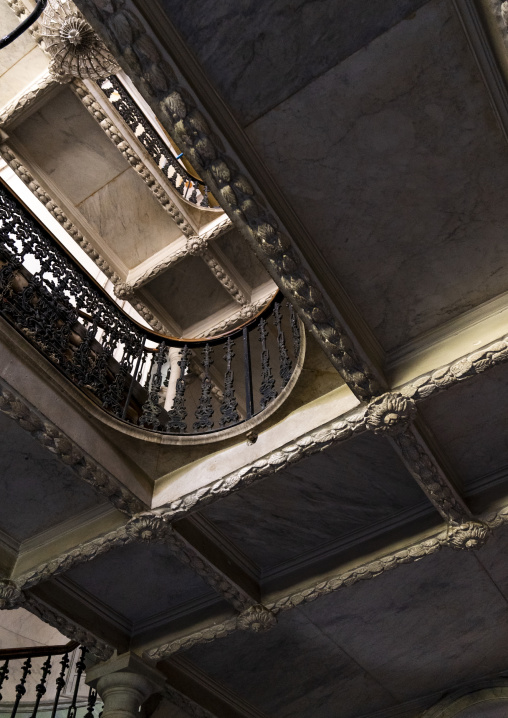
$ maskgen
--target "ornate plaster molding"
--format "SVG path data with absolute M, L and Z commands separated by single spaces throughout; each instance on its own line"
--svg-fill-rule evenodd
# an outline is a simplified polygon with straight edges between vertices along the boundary
M 140 90 L 178 145 L 185 149 L 192 164 L 197 168 L 221 203 L 234 220 L 281 289 L 290 296 L 298 312 L 355 395 L 365 401 L 382 392 L 381 382 L 356 348 L 353 340 L 332 310 L 316 280 L 306 268 L 302 256 L 287 234 L 282 229 L 251 181 L 239 169 L 236 161 L 226 152 L 224 143 L 217 135 L 210 122 L 197 107 L 190 87 L 183 87 L 167 58 L 163 56 L 135 5 L 128 0 L 119 0 L 114 4 L 95 0 L 77 2 L 95 27 L 107 40 L 126 72 L 139 80 Z
M 206 250 L 200 254 L 201 256 L 215 277 L 232 297 L 236 301 L 243 306 L 248 305 L 248 300 L 246 296 L 240 288 L 236 284 L 227 271 L 210 250 Z
M 29 594 L 25 594 L 22 607 L 48 624 L 54 627 L 61 633 L 71 640 L 76 641 L 85 646 L 100 660 L 105 661 L 112 657 L 114 650 L 113 646 L 100 639 L 90 632 L 69 619 L 61 613 L 50 607 L 45 603 Z
M 143 180 L 163 208 L 171 217 L 185 236 L 192 236 L 194 231 L 166 191 L 154 176 L 131 143 L 127 142 L 125 138 L 106 114 L 96 99 L 88 90 L 85 84 L 76 79 L 69 85 L 75 94 L 108 137 Z
M 0 579 L 0 610 L 11 610 L 20 607 L 24 599 L 23 594 L 21 590 L 16 583 L 6 579 Z
M 236 325 L 253 317 L 265 306 L 268 300 L 267 296 L 256 302 L 244 304 L 238 311 L 231 315 L 228 319 L 224 320 L 216 325 L 211 330 L 207 330 L 198 334 L 198 338 L 205 336 L 213 336 L 224 333 Z
M 387 434 L 394 435 L 404 431 L 405 429 L 416 416 L 416 407 L 414 401 L 406 397 L 399 393 L 385 393 L 370 402 L 367 408 L 366 415 L 366 424 L 368 429 L 379 435 Z
M 184 712 L 193 718 L 217 718 L 216 714 L 210 712 L 199 705 L 186 696 L 182 694 L 175 689 L 169 686 L 167 686 L 165 690 L 165 696 L 169 702 L 178 708 L 182 709 Z
M 242 612 L 237 620 L 237 629 L 239 630 L 250 631 L 255 633 L 264 632 L 271 629 L 276 625 L 277 621 L 276 615 L 262 604 L 255 604 Z
M 218 639 L 223 638 L 237 630 L 237 617 L 234 617 L 217 624 L 208 626 L 201 630 L 166 643 L 148 650 L 143 655 L 148 659 L 154 661 L 161 660 L 182 650 L 188 650 L 193 646 L 199 644 L 208 643 Z
M 46 52 L 51 57 L 50 72 L 57 80 L 65 82 L 72 77 L 96 80 L 114 74 L 119 71 L 118 65 L 105 46 L 100 40 L 90 25 L 68 0 L 49 0 L 40 21 L 40 37 Z
M 15 120 L 21 115 L 42 96 L 54 87 L 60 84 L 48 71 L 39 76 L 22 94 L 16 97 L 0 111 L 0 127 L 4 128 Z
M 459 359 L 414 379 L 398 389 L 404 396 L 412 398 L 416 401 L 422 400 L 471 378 L 497 365 L 508 361 L 508 335 L 494 342 Z
M 490 529 L 485 523 L 478 521 L 471 521 L 464 524 L 452 527 L 449 533 L 448 540 L 448 544 L 452 549 L 459 550 L 476 550 L 482 547 L 486 542 L 489 536 Z
M 462 524 L 468 522 L 472 517 L 470 511 L 453 486 L 419 433 L 413 425 L 407 425 L 403 430 L 390 436 L 390 440 L 399 454 L 410 473 L 445 520 L 453 524 Z
M 99 494 L 107 499 L 120 511 L 130 516 L 143 509 L 143 503 L 100 466 L 71 439 L 45 417 L 37 411 L 2 380 L 0 384 L 0 411 L 12 419 L 43 446 L 58 457 L 61 461 L 72 469 L 79 478 L 87 483 Z

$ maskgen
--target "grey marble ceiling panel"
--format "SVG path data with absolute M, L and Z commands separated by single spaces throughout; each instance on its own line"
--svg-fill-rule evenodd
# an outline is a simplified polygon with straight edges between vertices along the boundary
M 351 538 L 355 534 L 383 522 L 400 517 L 407 510 L 417 507 L 430 508 L 429 503 L 385 439 L 368 434 L 310 457 L 299 463 L 290 471 L 281 472 L 256 485 L 205 508 L 202 513 L 264 570 L 268 569 L 346 537 Z
M 247 133 L 309 233 L 315 246 L 365 318 L 384 348 L 388 351 L 507 290 L 508 246 L 504 238 L 508 219 L 508 148 L 494 117 L 486 91 L 451 0 L 432 0 L 415 13 L 413 18 L 398 25 L 279 105 L 250 126 Z
M 165 613 L 190 600 L 208 596 L 212 598 L 216 594 L 207 584 L 190 569 L 177 560 L 167 546 L 154 544 L 132 544 L 114 550 L 92 561 L 79 565 L 67 573 L 66 577 L 104 604 L 134 623 L 145 620 L 149 617 Z
M 462 384 L 456 386 L 420 404 L 419 408 L 426 422 L 438 440 L 440 446 L 446 454 L 466 492 L 493 481 L 508 481 L 508 372 L 506 366 L 501 365 Z
M 12 420 L 0 413 L 0 475 L 2 479 L 2 486 L 0 498 L 0 529 L 17 541 L 22 541 L 73 517 L 86 510 L 105 502 L 56 457 L 42 446 Z
M 356 0 L 326 0 L 319 2 L 300 0 L 293 2 L 286 0 L 252 0 L 216 2 L 210 0 L 181 3 L 174 0 L 161 0 L 168 15 L 201 63 L 206 73 L 234 111 L 242 124 L 247 124 L 289 96 L 321 74 L 361 48 L 424 4 L 428 0 L 379 0 L 367 5 Z
M 197 646 L 186 653 L 187 657 L 215 679 L 273 718 L 337 718 L 352 718 L 363 714 L 366 708 L 374 711 L 393 706 L 397 702 L 383 686 L 340 648 L 336 640 L 325 633 L 298 610 L 280 615 L 278 625 L 268 633 L 258 635 L 254 641 L 247 634 L 238 632 L 206 646 Z
M 508 638 L 508 606 L 506 600 L 480 563 L 488 549 L 484 548 L 477 553 L 457 552 L 447 549 L 415 563 L 404 565 L 373 580 L 359 583 L 299 608 L 305 616 L 401 701 L 411 700 L 507 669 L 505 644 Z M 498 541 L 495 535 L 490 541 Z
M 144 291 L 155 298 L 159 304 L 166 308 L 172 318 L 176 320 L 184 330 L 188 327 L 205 319 L 212 314 L 231 305 L 238 307 L 228 293 L 214 276 L 201 257 L 189 256 L 153 280 L 145 286 Z

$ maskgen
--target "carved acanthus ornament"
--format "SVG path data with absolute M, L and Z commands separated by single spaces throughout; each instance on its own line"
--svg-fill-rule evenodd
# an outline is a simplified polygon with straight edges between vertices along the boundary
M 50 71 L 54 77 L 61 81 L 66 82 L 71 77 L 95 80 L 117 73 L 119 69 L 118 65 L 105 46 L 100 40 L 90 25 L 68 0 L 49 0 L 40 22 L 40 34 L 45 51 L 51 56 Z
M 399 393 L 386 393 L 370 402 L 367 409 L 366 416 L 366 422 L 367 428 L 377 434 L 383 434 L 387 433 L 394 435 L 404 430 L 407 425 L 413 420 L 416 414 L 416 407 L 414 401 L 406 397 Z
M 256 632 L 254 633 L 264 632 L 274 627 L 277 623 L 277 619 L 274 613 L 264 606 L 260 604 L 255 604 L 241 613 L 237 620 L 237 626 L 238 630 Z
M 59 84 L 57 80 L 48 72 L 46 72 L 35 80 L 22 94 L 18 96 L 1 110 L 0 119 L 0 127 L 5 127 L 19 117 L 31 105 L 41 96 L 53 87 Z
M 486 543 L 491 529 L 484 523 L 477 521 L 471 521 L 451 528 L 448 538 L 448 543 L 450 547 L 456 550 L 476 550 L 482 547 Z
M 7 580 L 0 580 L 0 610 L 8 610 L 17 608 L 24 602 L 24 597 L 21 590 L 14 582 Z

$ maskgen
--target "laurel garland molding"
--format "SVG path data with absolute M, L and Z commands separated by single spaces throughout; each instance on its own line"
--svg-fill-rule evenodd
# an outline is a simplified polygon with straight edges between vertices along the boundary
M 70 467 L 79 478 L 87 483 L 100 495 L 106 498 L 117 509 L 123 513 L 131 516 L 144 509 L 143 503 L 138 499 L 105 470 L 99 466 L 93 458 L 82 450 L 77 444 L 34 408 L 3 380 L 0 380 L 0 411 L 12 419 L 50 452 L 54 454 L 66 465 Z
M 114 647 L 100 639 L 90 632 L 69 619 L 61 613 L 40 600 L 29 594 L 25 594 L 22 603 L 22 607 L 48 624 L 55 628 L 62 634 L 71 640 L 79 642 L 80 645 L 84 645 L 94 655 L 101 661 L 105 661 L 112 657 L 114 651 Z
M 127 141 L 120 131 L 106 114 L 101 106 L 82 81 L 75 79 L 69 84 L 71 89 L 104 132 L 146 184 L 164 210 L 169 214 L 185 236 L 189 237 L 193 235 L 193 230 L 179 209 L 166 191 L 158 181 L 148 167 L 131 142 Z
M 382 382 L 355 348 L 353 341 L 335 315 L 315 279 L 305 267 L 303 258 L 287 234 L 280 230 L 276 219 L 268 209 L 265 200 L 254 190 L 252 182 L 239 170 L 237 163 L 224 149 L 224 144 L 197 106 L 189 86 L 183 87 L 175 71 L 156 45 L 141 15 L 133 3 L 127 0 L 118 0 L 114 3 L 105 3 L 101 0 L 78 0 L 78 4 L 93 26 L 107 41 L 108 45 L 125 71 L 139 81 L 139 89 L 179 147 L 185 150 L 189 159 L 203 177 L 225 210 L 245 237 L 279 286 L 289 297 L 308 328 L 313 334 L 355 395 L 362 400 L 367 400 L 382 392 Z
M 164 695 L 171 704 L 183 710 L 187 714 L 193 718 L 217 718 L 216 714 L 210 712 L 203 708 L 188 697 L 169 686 L 166 686 Z
M 0 128 L 4 129 L 10 124 L 21 116 L 32 105 L 39 99 L 53 88 L 61 84 L 47 71 L 40 76 L 20 95 L 7 105 L 2 108 L 0 115 Z
M 220 262 L 216 258 L 210 250 L 206 249 L 200 253 L 200 255 L 207 265 L 215 277 L 232 297 L 237 302 L 244 307 L 248 304 L 248 300 L 243 291 L 239 288 Z

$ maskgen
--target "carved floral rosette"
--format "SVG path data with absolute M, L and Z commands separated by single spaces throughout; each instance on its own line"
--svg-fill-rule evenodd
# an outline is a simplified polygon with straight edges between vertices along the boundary
M 450 531 L 448 538 L 448 543 L 451 548 L 455 550 L 476 550 L 482 547 L 487 541 L 490 531 L 489 527 L 484 523 L 476 521 L 472 521 L 453 527 Z
M 72 77 L 95 80 L 106 77 L 119 72 L 120 68 L 112 56 L 89 24 L 69 0 L 48 0 L 48 4 L 42 16 L 40 23 L 40 33 L 46 50 L 51 57 L 50 72 L 63 83 Z
M 387 433 L 394 434 L 404 430 L 404 429 L 414 418 L 416 414 L 416 407 L 414 401 L 406 397 L 399 393 L 386 393 L 374 399 L 369 403 L 366 414 L 366 422 L 367 428 L 377 434 L 382 434 Z
M 256 632 L 262 632 L 271 629 L 277 622 L 276 616 L 271 611 L 261 604 L 256 604 L 243 611 L 237 619 L 237 629 L 242 630 Z

